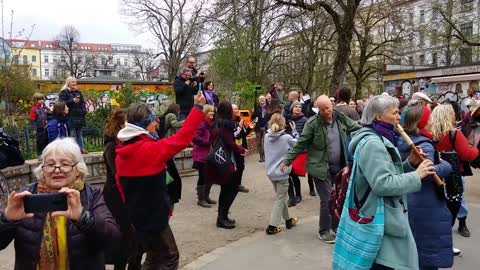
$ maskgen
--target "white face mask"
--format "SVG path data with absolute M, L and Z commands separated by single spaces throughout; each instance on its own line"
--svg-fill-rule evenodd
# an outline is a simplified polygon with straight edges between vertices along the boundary
M 312 111 L 316 113 L 314 114 L 318 114 L 319 110 L 318 108 L 314 107 L 313 106 Z

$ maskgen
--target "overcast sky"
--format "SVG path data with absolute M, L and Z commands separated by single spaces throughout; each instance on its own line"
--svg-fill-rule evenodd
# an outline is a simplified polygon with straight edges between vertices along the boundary
M 31 25 L 35 24 L 35 28 L 31 40 L 51 40 L 66 25 L 73 25 L 80 33 L 82 42 L 97 43 L 116 43 L 139 44 L 147 48 L 154 48 L 154 44 L 148 34 L 139 34 L 129 29 L 128 25 L 122 22 L 122 17 L 118 14 L 120 0 L 4 0 L 4 21 L 7 33 L 10 22 L 10 11 L 14 10 L 14 17 L 13 21 L 14 27 L 17 31 L 23 28 L 30 29 Z M 21 38 L 26 38 L 24 34 Z

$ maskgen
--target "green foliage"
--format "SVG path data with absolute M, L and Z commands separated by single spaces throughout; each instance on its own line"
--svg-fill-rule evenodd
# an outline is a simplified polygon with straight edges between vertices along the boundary
M 255 84 L 248 81 L 242 81 L 244 82 L 240 82 L 236 83 L 234 88 L 238 91 L 240 99 L 240 101 L 238 105 L 240 109 L 250 109 L 250 110 L 254 107 L 255 99 L 256 99 L 255 94 L 259 95 L 261 91 L 257 91 L 259 93 L 256 93 L 256 87 L 259 86 Z
M 104 107 L 98 107 L 96 111 L 94 112 L 88 112 L 85 117 L 86 123 L 86 128 L 99 130 L 102 131 L 108 118 L 111 114 L 113 110 L 111 106 L 106 106 Z
M 27 99 L 30 100 L 33 94 L 37 88 L 33 81 L 27 76 L 26 76 L 24 71 L 18 68 L 11 68 L 7 69 L 0 69 L 0 89 L 2 94 L 1 99 L 5 102 L 5 95 L 4 91 L 7 90 L 8 96 L 8 103 L 15 103 L 19 100 L 23 100 Z
M 126 86 L 121 89 L 120 91 L 116 92 L 113 94 L 113 98 L 114 98 L 121 108 L 125 108 L 129 106 L 130 104 L 135 103 L 140 101 L 140 96 L 135 93 L 133 87 L 131 83 L 126 83 Z

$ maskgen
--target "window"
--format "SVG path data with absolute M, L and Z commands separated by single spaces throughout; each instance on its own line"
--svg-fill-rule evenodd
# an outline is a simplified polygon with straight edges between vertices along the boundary
M 473 8 L 473 4 L 474 0 L 461 0 L 461 12 L 467 12 L 472 10 Z
M 460 60 L 461 64 L 468 64 L 472 63 L 472 47 L 465 47 L 460 49 Z
M 425 21 L 425 11 L 424 10 L 420 10 L 420 23 L 424 23 Z
M 53 56 L 53 63 L 57 63 L 57 57 L 55 56 Z
M 420 63 L 420 65 L 424 65 L 425 63 L 425 55 L 420 55 L 419 59 Z
M 44 57 L 44 62 L 47 63 L 49 62 L 49 57 L 50 56 L 46 55 Z
M 37 77 L 37 69 L 33 68 L 35 69 L 32 69 L 32 75 L 33 77 Z
M 424 46 L 425 40 L 425 31 L 421 30 L 420 29 L 419 36 L 419 46 Z
M 128 60 L 126 57 L 124 60 L 124 65 L 127 66 L 128 66 Z
M 433 65 L 437 65 L 438 61 L 437 63 L 438 60 L 437 59 L 437 56 L 438 58 L 437 53 L 432 53 L 432 63 Z
M 44 76 L 47 78 L 49 78 L 50 74 L 49 69 L 45 69 L 44 72 Z
M 471 21 L 470 23 L 466 23 L 461 25 L 461 30 L 462 34 L 464 34 L 466 36 L 471 36 L 473 33 L 473 24 Z
M 409 65 L 413 65 L 413 56 L 409 56 L 408 59 L 408 63 Z
M 28 57 L 29 56 L 25 55 L 23 57 L 23 64 L 26 65 L 28 64 Z
M 121 60 L 122 59 L 118 58 L 116 60 L 117 65 L 121 66 L 119 65 L 121 65 Z
M 61 63 L 66 62 L 65 56 L 62 55 L 60 58 L 60 61 L 63 62 Z
M 36 56 L 32 56 L 32 63 L 35 62 L 36 62 Z
M 13 60 L 12 60 L 14 64 L 18 65 L 19 64 L 19 60 L 18 57 L 19 59 L 18 55 L 14 55 L 13 58 Z
M 57 69 L 53 69 L 53 76 L 56 77 L 57 75 Z

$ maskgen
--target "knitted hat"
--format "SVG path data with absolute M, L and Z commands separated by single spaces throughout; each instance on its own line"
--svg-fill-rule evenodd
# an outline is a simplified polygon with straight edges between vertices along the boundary
M 298 101 L 294 101 L 290 106 L 290 111 L 292 111 L 295 106 L 299 106 L 302 107 L 302 103 Z
M 428 106 L 423 106 L 423 111 L 422 116 L 420 120 L 417 125 L 417 127 L 421 130 L 423 130 L 426 126 L 428 122 L 431 112 Z

